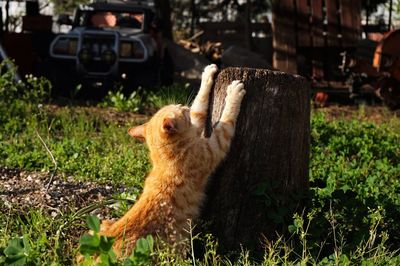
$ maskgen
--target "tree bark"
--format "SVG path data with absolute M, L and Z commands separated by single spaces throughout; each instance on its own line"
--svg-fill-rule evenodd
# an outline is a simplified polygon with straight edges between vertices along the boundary
M 211 232 L 216 236 L 223 251 L 238 250 L 242 247 L 254 251 L 263 251 L 262 239 L 274 240 L 278 234 L 283 234 L 294 211 L 302 211 L 302 198 L 308 190 L 309 137 L 310 133 L 310 86 L 303 77 L 262 69 L 234 68 L 228 68 L 221 71 L 217 76 L 212 97 L 210 103 L 208 130 L 219 120 L 224 104 L 227 86 L 234 80 L 242 80 L 247 92 L 242 103 L 235 134 L 230 151 L 227 156 L 210 179 L 207 194 L 207 200 L 204 206 L 201 219 L 207 223 Z

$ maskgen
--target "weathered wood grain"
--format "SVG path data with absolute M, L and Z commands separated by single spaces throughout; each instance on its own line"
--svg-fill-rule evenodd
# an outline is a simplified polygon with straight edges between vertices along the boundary
M 202 219 L 210 223 L 210 228 L 213 234 L 218 237 L 219 242 L 223 249 L 231 251 L 242 247 L 256 251 L 262 249 L 261 241 L 264 236 L 270 239 L 276 238 L 276 232 L 287 226 L 282 223 L 287 217 L 291 218 L 293 210 L 301 204 L 296 197 L 308 190 L 309 135 L 310 131 L 310 94 L 308 82 L 302 77 L 279 72 L 261 69 L 229 68 L 221 71 L 217 76 L 211 103 L 209 125 L 217 123 L 223 109 L 227 86 L 234 80 L 238 79 L 243 81 L 247 92 L 243 102 L 237 124 L 236 134 L 226 160 L 222 163 L 213 176 L 209 185 L 207 201 L 203 209 Z M 282 220 L 278 221 L 281 213 Z

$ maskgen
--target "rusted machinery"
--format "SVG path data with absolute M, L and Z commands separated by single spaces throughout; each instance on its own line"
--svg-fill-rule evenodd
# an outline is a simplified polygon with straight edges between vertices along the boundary
M 357 52 L 353 55 L 343 54 L 343 62 L 341 68 L 344 74 L 348 76 L 348 83 L 350 86 L 352 94 L 374 94 L 379 98 L 391 109 L 396 109 L 400 108 L 400 30 L 394 30 L 385 33 L 375 49 L 372 58 L 364 58 L 357 55 Z
M 393 30 L 384 34 L 382 38 L 374 47 L 370 55 L 366 55 L 365 50 L 369 50 L 367 43 L 371 44 L 368 40 L 362 41 L 354 53 L 342 52 L 342 63 L 339 67 L 342 71 L 344 78 L 344 82 L 341 82 L 341 91 L 348 91 L 350 94 L 350 98 L 362 98 L 368 95 L 374 95 L 380 99 L 391 109 L 400 109 L 400 30 Z M 326 89 L 317 89 L 315 100 L 318 103 L 323 103 L 328 99 Z M 337 88 L 332 93 L 339 92 Z M 358 52 L 362 49 L 365 52 Z
M 396 109 L 400 108 L 400 30 L 394 30 L 385 34 L 380 42 L 377 46 L 374 55 L 373 62 L 373 66 L 379 74 L 379 77 L 375 86 L 377 96 L 381 98 L 389 108 Z

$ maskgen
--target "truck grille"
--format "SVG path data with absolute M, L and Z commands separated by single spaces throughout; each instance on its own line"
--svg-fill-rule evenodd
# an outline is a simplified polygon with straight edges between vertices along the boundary
M 85 70 L 89 72 L 102 73 L 108 73 L 115 62 L 115 60 L 110 62 L 109 57 L 103 55 L 107 54 L 115 53 L 115 34 L 87 34 L 83 34 L 81 48 L 80 52 L 82 56 L 79 59 Z

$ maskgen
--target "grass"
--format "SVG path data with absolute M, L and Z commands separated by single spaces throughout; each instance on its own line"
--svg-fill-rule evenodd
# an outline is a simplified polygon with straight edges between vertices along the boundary
M 60 265 L 68 265 L 72 258 L 73 251 L 76 247 L 76 241 L 71 240 L 69 237 L 71 223 L 70 222 L 71 215 L 67 214 L 56 219 L 42 210 L 31 210 L 21 213 L 16 210 L 10 209 L 8 213 L 0 213 L 0 251 L 7 247 L 12 239 L 24 237 L 28 243 L 23 251 L 24 255 L 21 259 L 26 258 L 26 263 L 21 265 L 48 265 L 52 262 L 56 262 Z M 4 263 L 5 257 L 0 257 L 0 264 Z M 79 223 L 75 223 L 74 226 L 79 226 Z
M 1 136 L 2 147 L 0 157 L 0 165 L 31 170 L 49 170 L 53 168 L 52 160 L 42 144 L 38 135 L 42 137 L 56 159 L 59 171 L 63 173 L 70 173 L 77 177 L 92 179 L 99 181 L 111 180 L 115 182 L 122 182 L 131 185 L 141 182 L 149 166 L 144 145 L 137 145 L 126 133 L 128 127 L 133 125 L 117 125 L 111 122 L 104 122 L 98 117 L 85 113 L 76 113 L 73 109 L 67 108 L 50 113 L 44 106 L 41 113 L 13 130 L 15 132 L 5 132 Z M 4 124 L 6 128 L 14 122 Z
M 68 107 L 55 109 L 45 104 L 36 102 L 28 104 L 17 102 L 16 107 L 5 105 L 3 111 L 0 139 L 1 144 L 0 155 L 0 165 L 29 170 L 50 170 L 54 168 L 52 160 L 39 137 L 40 136 L 53 154 L 58 166 L 58 170 L 62 173 L 69 173 L 79 178 L 91 179 L 100 182 L 110 181 L 131 185 L 140 184 L 149 166 L 146 149 L 144 145 L 136 143 L 126 133 L 128 128 L 139 122 L 135 121 L 128 121 L 124 124 L 102 119 L 101 114 L 93 114 L 87 111 Z
M 400 200 L 398 196 L 400 189 L 400 119 L 392 115 L 378 123 L 358 119 L 365 115 L 362 108 L 354 118 L 333 119 L 320 112 L 313 112 L 312 117 L 310 177 L 310 194 L 308 198 L 307 213 L 294 215 L 287 225 L 289 233 L 272 242 L 267 242 L 263 259 L 255 261 L 246 249 L 228 258 L 218 252 L 218 243 L 212 236 L 205 234 L 192 236 L 187 245 L 190 254 L 185 257 L 179 256 L 172 247 L 161 243 L 151 251 L 150 260 L 155 265 L 304 265 L 312 264 L 325 265 L 400 265 L 400 255 L 397 249 L 400 245 Z M 108 111 L 96 111 L 92 108 L 56 107 L 48 104 L 50 85 L 44 80 L 28 77 L 27 82 L 15 83 L 12 79 L 13 71 L 2 71 L 0 75 L 0 166 L 16 168 L 33 171 L 54 170 L 66 176 L 71 175 L 78 179 L 102 183 L 116 183 L 141 189 L 149 164 L 146 147 L 141 143 L 131 139 L 126 133 L 128 128 L 143 121 L 132 118 L 115 121 L 105 115 Z M 78 238 L 84 228 L 84 215 L 69 212 L 60 214 L 54 217 L 45 210 L 23 210 L 9 208 L 0 201 L 0 209 L 8 212 L 0 212 L 0 265 L 4 264 L 11 247 L 17 247 L 14 256 L 22 263 L 14 265 L 70 265 L 77 252 Z M 110 94 L 101 106 L 111 106 L 122 111 L 131 110 L 154 109 L 172 101 L 187 102 L 189 90 L 176 86 L 146 96 L 139 101 L 134 96 L 122 97 L 116 92 Z M 205 248 L 202 254 L 191 248 L 193 241 L 200 241 Z M 53 161 L 45 145 L 54 157 Z
M 327 123 L 323 115 L 314 115 L 312 121 L 312 158 L 310 168 L 310 177 L 312 193 L 312 208 L 317 211 L 317 216 L 325 216 L 332 212 L 337 225 L 337 230 L 341 231 L 349 249 L 353 249 L 364 239 L 374 222 L 378 219 L 380 220 L 380 228 L 389 234 L 389 242 L 396 246 L 400 245 L 400 235 L 397 221 L 400 217 L 400 201 L 398 197 L 398 191 L 400 191 L 400 182 L 398 178 L 400 174 L 400 129 L 397 124 L 385 123 L 378 125 L 368 122 L 361 122 L 357 120 L 338 120 Z M 312 233 L 313 237 L 322 238 L 324 233 L 320 230 L 329 226 L 328 220 L 319 219 Z
M 155 111 L 168 104 L 182 104 L 187 105 L 194 99 L 195 91 L 187 84 L 183 85 L 175 84 L 168 87 L 161 87 L 155 90 L 150 90 L 148 91 L 144 90 L 140 87 L 127 96 L 120 91 L 109 91 L 107 95 L 99 104 L 99 106 L 106 107 L 113 107 L 120 111 L 138 112 Z

